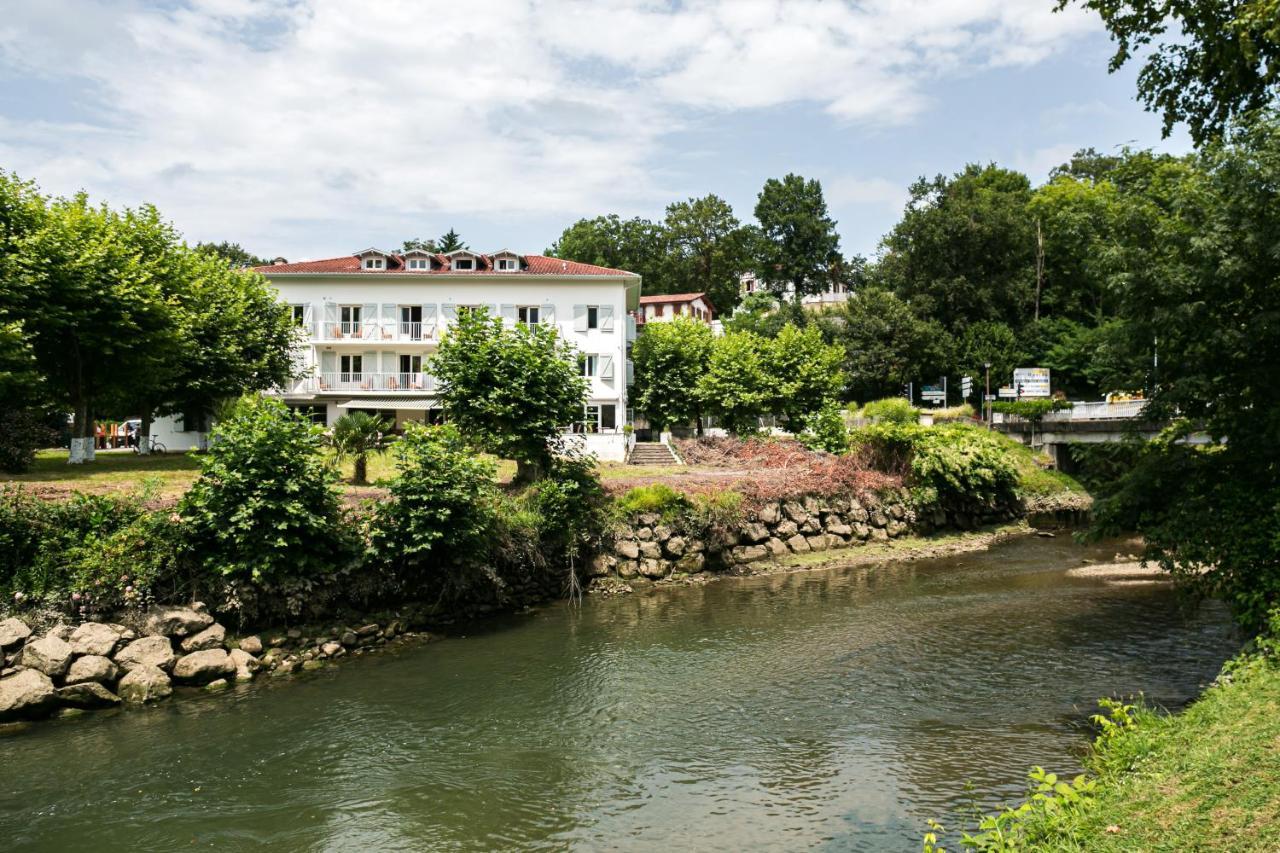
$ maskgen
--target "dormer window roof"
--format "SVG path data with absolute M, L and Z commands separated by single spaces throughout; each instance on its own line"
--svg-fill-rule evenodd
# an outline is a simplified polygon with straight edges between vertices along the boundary
M 432 262 L 433 254 L 423 249 L 411 249 L 403 253 L 405 269 L 412 271 L 417 271 L 421 272 L 430 270 L 432 266 Z
M 369 248 L 355 254 L 360 260 L 360 266 L 362 270 L 385 270 L 389 268 L 392 257 L 390 253 L 374 248 Z
M 448 258 L 450 263 L 450 269 L 457 271 L 475 271 L 479 266 L 479 260 L 480 256 L 475 253 L 465 249 L 459 249 L 445 254 L 444 257 Z
M 498 272 L 518 272 L 520 269 L 520 256 L 509 250 L 504 250 L 493 253 L 491 257 L 492 261 L 493 269 Z

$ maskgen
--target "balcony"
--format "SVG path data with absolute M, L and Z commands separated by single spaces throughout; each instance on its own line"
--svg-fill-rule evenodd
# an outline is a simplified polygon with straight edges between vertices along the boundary
M 324 372 L 296 380 L 289 390 L 290 394 L 339 393 L 383 393 L 430 394 L 437 390 L 436 377 L 426 373 L 379 373 L 367 372 L 359 373 Z
M 438 343 L 438 325 L 434 323 L 411 322 L 331 322 L 318 324 L 313 334 L 312 342 L 413 343 Z

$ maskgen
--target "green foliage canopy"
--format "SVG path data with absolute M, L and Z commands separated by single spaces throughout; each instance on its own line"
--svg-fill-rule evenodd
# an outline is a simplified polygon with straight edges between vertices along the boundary
M 706 371 L 713 344 L 713 333 L 706 323 L 679 315 L 670 321 L 647 324 L 633 347 L 635 370 L 634 401 L 656 427 L 683 426 L 701 417 L 702 401 L 696 393 L 699 381 Z

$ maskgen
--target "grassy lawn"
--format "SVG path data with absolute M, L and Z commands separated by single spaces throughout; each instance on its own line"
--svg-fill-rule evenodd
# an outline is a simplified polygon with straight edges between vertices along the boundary
M 1041 849 L 1107 851 L 1183 851 L 1188 850 L 1273 851 L 1280 849 L 1280 669 L 1257 662 L 1234 674 L 1229 683 L 1210 689 L 1184 712 L 1172 716 L 1143 713 L 1138 726 L 1122 734 L 1095 758 L 1101 777 L 1096 799 L 1079 815 L 1066 822 Z

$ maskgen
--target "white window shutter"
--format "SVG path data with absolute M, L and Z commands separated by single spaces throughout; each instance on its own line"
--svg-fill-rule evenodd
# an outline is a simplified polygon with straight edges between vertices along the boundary
M 540 323 L 551 324 L 555 324 L 555 308 L 553 303 L 544 303 L 540 308 Z
M 339 322 L 338 305 L 333 302 L 324 302 L 324 328 L 321 337 L 327 339 L 341 337 Z
M 393 374 L 398 372 L 398 355 L 393 352 L 383 351 L 381 355 L 381 372 L 385 374 Z
M 512 304 L 502 304 L 500 307 L 500 315 L 506 325 L 515 325 L 517 317 L 516 305 Z
M 322 351 L 320 354 L 320 368 L 322 374 L 331 374 L 337 372 L 336 359 L 337 361 L 337 353 L 332 351 Z M 332 381 L 327 376 L 325 381 Z
M 612 355 L 601 355 L 598 360 L 597 375 L 602 379 L 606 381 L 612 381 L 614 377 L 613 360 Z
M 456 321 L 457 317 L 457 306 L 453 304 L 444 304 L 442 307 L 443 318 L 448 321 Z
M 634 362 L 630 359 L 626 359 L 626 383 L 629 387 L 634 384 Z
M 376 331 L 378 324 L 378 305 L 375 303 L 367 303 L 362 306 L 361 327 L 361 337 L 369 339 L 377 337 Z
M 574 316 L 574 329 L 578 332 L 586 332 L 588 329 L 588 306 L 581 304 L 575 304 L 573 308 Z
M 304 303 L 303 310 L 303 325 L 310 337 L 315 337 L 315 319 L 313 307 L 311 303 Z
M 601 305 L 598 309 L 598 316 L 599 326 L 602 331 L 611 332 L 614 330 L 614 317 L 613 306 L 607 305 Z
M 423 327 L 422 330 L 424 338 L 432 338 L 435 336 L 437 320 L 437 306 L 434 304 L 425 304 L 421 306 Z

